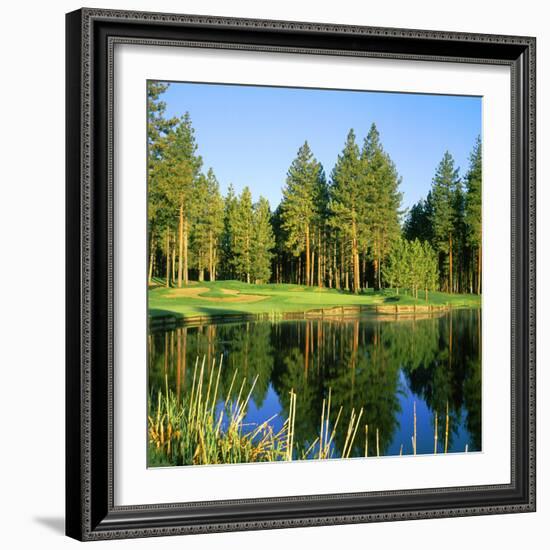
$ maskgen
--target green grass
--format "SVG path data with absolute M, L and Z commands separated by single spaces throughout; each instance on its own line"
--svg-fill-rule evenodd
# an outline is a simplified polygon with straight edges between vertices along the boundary
M 429 292 L 428 301 L 424 300 L 424 291 L 420 292 L 417 300 L 401 288 L 399 296 L 394 290 L 388 289 L 376 292 L 370 289 L 358 295 L 348 292 L 330 289 L 287 284 L 266 284 L 262 285 L 248 284 L 237 281 L 218 281 L 214 282 L 197 282 L 190 284 L 186 288 L 205 288 L 194 297 L 184 296 L 177 296 L 177 289 L 158 286 L 149 289 L 149 313 L 151 317 L 175 316 L 184 317 L 232 314 L 277 314 L 303 311 L 341 306 L 410 305 L 450 305 L 454 307 L 481 307 L 481 296 L 467 294 L 448 294 L 440 292 Z M 262 300 L 249 302 L 229 301 L 235 297 L 223 290 L 243 296 L 259 296 Z

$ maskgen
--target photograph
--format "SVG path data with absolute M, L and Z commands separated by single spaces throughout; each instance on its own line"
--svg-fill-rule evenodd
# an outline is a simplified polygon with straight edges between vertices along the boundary
M 148 316 L 147 351 L 147 464 L 148 468 L 337 459 L 375 460 L 389 456 L 408 461 L 416 455 L 482 452 L 482 125 L 482 97 L 474 96 L 146 80 L 147 148 L 147 273 L 139 274 L 147 288 Z

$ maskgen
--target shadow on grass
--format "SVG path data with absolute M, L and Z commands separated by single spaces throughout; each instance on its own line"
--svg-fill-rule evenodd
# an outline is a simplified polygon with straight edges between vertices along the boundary
M 172 310 L 168 310 L 155 308 L 149 308 L 148 313 L 150 317 L 154 319 L 157 318 L 164 318 L 171 317 L 177 320 L 183 319 L 184 317 L 182 314 Z

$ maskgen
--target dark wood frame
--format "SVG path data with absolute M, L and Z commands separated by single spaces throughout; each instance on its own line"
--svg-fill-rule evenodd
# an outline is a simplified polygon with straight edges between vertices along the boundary
M 66 191 L 67 210 L 66 273 L 66 535 L 86 540 L 381 521 L 535 511 L 535 38 L 488 35 L 198 16 L 83 9 L 67 14 L 66 57 L 67 68 Z M 511 68 L 512 195 L 512 343 L 511 484 L 502 485 L 257 499 L 191 504 L 180 503 L 115 507 L 113 497 L 113 285 L 112 101 L 113 51 L 115 43 L 132 43 L 295 52 L 321 55 L 385 57 L 399 59 L 505 64 Z

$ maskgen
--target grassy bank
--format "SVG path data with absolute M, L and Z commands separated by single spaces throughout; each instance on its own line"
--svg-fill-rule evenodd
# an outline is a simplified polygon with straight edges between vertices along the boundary
M 160 280 L 158 286 L 152 286 L 149 290 L 149 313 L 152 318 L 171 316 L 179 317 L 212 316 L 228 314 L 280 314 L 343 306 L 424 306 L 481 307 L 481 296 L 466 294 L 448 294 L 440 292 L 429 292 L 427 302 L 424 292 L 419 292 L 418 300 L 402 289 L 398 296 L 395 290 L 388 289 L 376 292 L 371 289 L 359 294 L 332 289 L 286 284 L 268 284 L 262 285 L 248 284 L 236 281 L 194 282 L 180 289 L 174 288 L 165 288 Z

